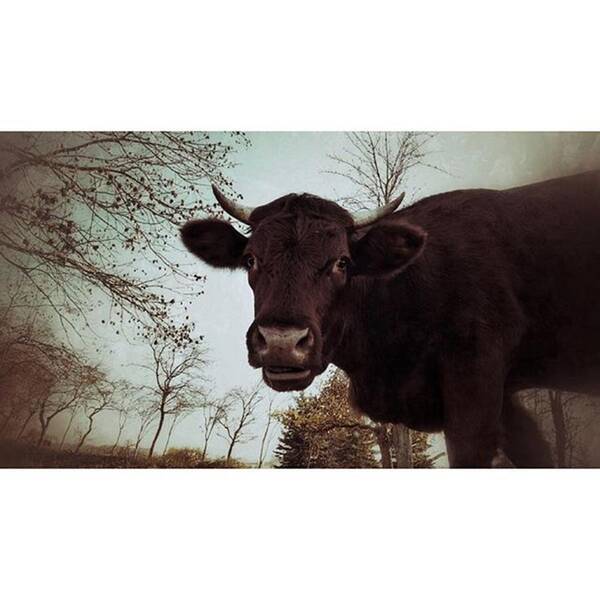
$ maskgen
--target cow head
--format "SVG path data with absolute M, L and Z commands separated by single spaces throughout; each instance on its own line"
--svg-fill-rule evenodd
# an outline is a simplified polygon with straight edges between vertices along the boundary
M 225 211 L 250 226 L 250 234 L 246 237 L 225 221 L 209 219 L 188 222 L 181 230 L 182 239 L 187 249 L 213 267 L 246 270 L 255 301 L 255 319 L 247 333 L 248 361 L 254 368 L 263 368 L 263 377 L 268 385 L 279 391 L 304 389 L 326 368 L 341 338 L 344 327 L 344 301 L 352 278 L 361 276 L 382 277 L 397 274 L 418 256 L 423 248 L 426 236 L 422 230 L 397 218 L 380 220 L 399 206 L 402 196 L 388 205 L 360 216 L 354 216 L 335 203 L 309 194 L 290 194 L 258 208 L 246 208 L 225 198 L 218 189 L 213 187 L 216 198 Z

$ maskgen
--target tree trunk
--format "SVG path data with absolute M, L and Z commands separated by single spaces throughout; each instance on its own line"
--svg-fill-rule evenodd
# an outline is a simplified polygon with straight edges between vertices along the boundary
M 164 457 L 167 452 L 172 434 L 176 424 L 178 420 L 178 415 L 175 415 L 169 428 L 166 442 L 162 454 Z
M 141 442 L 146 432 L 147 427 L 144 423 L 143 420 L 141 420 L 134 448 L 133 456 L 134 460 L 137 456 Z
M 133 456 L 134 460 L 137 456 L 142 437 L 143 437 L 143 432 L 139 432 L 136 441 L 134 448 Z
M 267 426 L 262 437 L 261 442 L 259 454 L 259 460 L 258 458 L 257 468 L 262 468 L 264 462 L 265 456 L 265 451 L 266 439 L 268 434 L 269 428 L 269 426 Z
M 267 440 L 268 435 L 272 420 L 272 405 L 273 401 L 271 399 L 268 409 L 268 418 L 267 422 L 261 441 L 258 464 L 257 463 L 257 468 L 262 468 L 263 463 L 264 463 Z
M 148 454 L 148 458 L 151 458 L 153 455 L 157 441 L 160 435 L 163 425 L 165 417 L 165 413 L 161 409 L 159 421 L 156 432 L 152 441 Z
M 206 429 L 204 433 L 204 443 L 202 453 L 202 460 L 204 461 L 206 457 L 209 442 L 211 438 L 216 425 L 216 421 L 214 419 Z
M 80 450 L 85 442 L 86 438 L 88 437 L 92 430 L 93 426 L 93 416 L 92 418 L 88 417 L 89 423 L 89 425 L 87 430 L 83 435 L 80 440 L 75 450 L 75 453 L 79 453 Z
M 117 438 L 116 438 L 115 442 L 112 447 L 110 452 L 111 456 L 114 452 L 119 443 L 124 427 L 124 424 L 121 426 L 119 426 Z
M 28 425 L 33 417 L 35 413 L 31 412 L 25 419 L 16 437 L 16 439 L 21 439 Z
M 3 434 L 9 423 L 16 412 L 16 406 L 12 406 L 10 411 L 4 421 L 1 428 L 0 429 L 0 436 Z
M 75 413 L 76 412 L 72 410 L 71 415 L 66 428 L 63 434 L 61 441 L 59 445 L 59 451 L 63 446 L 74 419 Z
M 233 450 L 236 442 L 236 438 L 233 438 L 230 443 L 226 457 L 226 464 L 229 464 L 231 459 L 232 453 Z
M 549 391 L 551 410 L 555 434 L 555 438 L 557 462 L 557 466 L 560 468 L 566 468 L 567 434 L 563 405 L 560 392 L 553 391 Z
M 392 439 L 396 461 L 395 468 L 412 468 L 412 454 L 410 434 L 410 430 L 404 425 L 397 424 L 392 426 Z
M 46 421 L 41 423 L 41 427 L 40 434 L 38 440 L 37 447 L 41 447 L 41 446 L 43 442 L 48 428 L 49 422 L 50 421 Z
M 375 431 L 377 442 L 380 450 L 381 458 L 381 467 L 387 469 L 392 468 L 391 453 L 390 443 L 388 435 L 387 428 L 385 425 L 378 425 Z

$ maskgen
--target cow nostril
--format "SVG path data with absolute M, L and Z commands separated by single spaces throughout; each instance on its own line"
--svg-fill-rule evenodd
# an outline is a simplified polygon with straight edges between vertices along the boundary
M 301 333 L 300 339 L 296 342 L 296 348 L 303 350 L 309 350 L 314 344 L 314 337 L 310 329 L 308 328 Z
M 263 351 L 267 349 L 267 341 L 261 330 L 259 326 L 255 331 L 255 339 L 256 349 L 260 351 Z

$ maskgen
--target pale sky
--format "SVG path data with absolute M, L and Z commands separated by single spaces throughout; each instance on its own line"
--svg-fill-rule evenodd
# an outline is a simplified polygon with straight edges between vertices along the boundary
M 429 144 L 429 162 L 442 170 L 421 167 L 414 169 L 406 180 L 406 195 L 409 202 L 443 191 L 469 187 L 503 188 L 591 168 L 600 164 L 591 157 L 600 155 L 597 138 L 590 134 L 466 133 L 439 133 Z M 245 204 L 256 205 L 268 202 L 287 193 L 309 192 L 326 198 L 337 199 L 353 192 L 352 184 L 345 179 L 323 172 L 335 166 L 327 155 L 342 153 L 347 144 L 343 133 L 249 133 L 250 146 L 239 150 L 233 160 L 238 164 L 228 173 L 236 190 L 243 195 Z M 243 272 L 227 272 L 210 269 L 198 261 L 197 270 L 208 275 L 203 294 L 194 302 L 192 315 L 196 323 L 196 333 L 204 335 L 211 362 L 207 369 L 207 375 L 214 385 L 214 393 L 219 395 L 236 386 L 251 387 L 260 377 L 260 372 L 248 367 L 245 346 L 245 333 L 253 318 L 252 295 Z M 145 348 L 132 349 L 123 343 L 122 338 L 104 337 L 102 351 L 96 354 L 112 376 L 132 376 L 139 381 L 143 373 L 133 373 L 132 364 L 142 362 Z M 200 418 L 192 415 L 178 427 L 170 445 L 177 446 L 196 446 L 201 443 Z M 261 413 L 256 427 L 257 439 L 237 448 L 233 455 L 251 461 L 256 461 L 264 419 Z M 98 428 L 89 441 L 98 443 L 103 441 L 103 434 L 111 431 L 108 415 L 98 420 Z M 224 451 L 225 444 L 215 436 L 212 442 L 211 454 L 218 455 Z M 280 407 L 289 402 L 289 395 L 279 393 L 275 404 Z M 321 381 L 317 380 L 312 386 L 316 390 Z M 271 449 L 277 445 L 274 438 Z

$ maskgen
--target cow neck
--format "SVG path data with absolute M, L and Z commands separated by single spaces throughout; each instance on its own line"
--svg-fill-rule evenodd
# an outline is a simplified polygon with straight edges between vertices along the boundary
M 361 371 L 383 368 L 382 364 L 374 364 L 374 357 L 388 356 L 393 357 L 396 364 L 409 350 L 411 356 L 419 355 L 429 341 L 428 332 L 431 328 L 434 309 L 425 276 L 417 262 L 404 272 L 393 278 L 380 278 L 358 277 L 353 280 L 343 302 L 341 313 L 341 340 L 335 351 L 331 362 L 345 371 L 349 376 L 358 375 Z
M 367 279 L 354 281 L 345 304 L 345 330 L 332 362 L 344 370 L 351 381 L 351 403 L 374 421 L 400 423 L 424 431 L 437 431 L 441 426 L 441 411 L 432 369 L 436 363 L 432 362 L 437 342 L 436 331 L 439 327 L 439 305 L 432 301 L 436 297 L 428 288 L 426 274 L 412 269 L 393 279 Z

